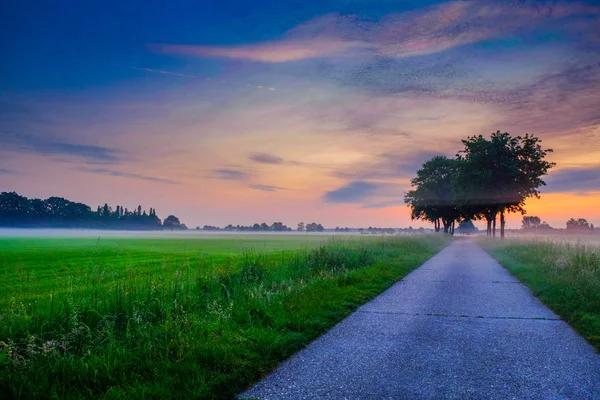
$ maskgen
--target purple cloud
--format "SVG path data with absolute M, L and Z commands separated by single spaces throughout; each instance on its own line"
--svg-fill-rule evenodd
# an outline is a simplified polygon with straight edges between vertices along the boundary
M 285 161 L 282 158 L 271 154 L 265 153 L 253 153 L 249 158 L 253 161 L 257 163 L 268 164 L 281 164 Z
M 225 180 L 239 180 L 237 181 L 245 180 L 249 178 L 249 174 L 243 171 L 236 169 L 231 169 L 225 168 L 223 169 L 214 169 L 210 172 L 212 172 L 212 177 L 216 179 Z

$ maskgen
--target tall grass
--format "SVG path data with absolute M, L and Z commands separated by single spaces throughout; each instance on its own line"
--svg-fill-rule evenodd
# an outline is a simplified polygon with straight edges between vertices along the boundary
M 600 350 L 600 246 L 588 243 L 575 243 L 567 241 L 547 240 L 539 240 L 522 242 L 508 241 L 503 243 L 487 241 L 483 242 L 488 251 L 505 267 L 528 286 L 537 297 L 552 309 Z
M 190 260 L 187 255 L 174 255 L 148 267 L 141 263 L 126 264 L 124 268 L 114 269 L 103 263 L 102 248 L 90 268 L 49 272 L 39 265 L 18 264 L 19 271 L 4 272 L 15 282 L 4 282 L 5 293 L 0 301 L 3 307 L 0 317 L 0 395 L 31 398 L 230 398 L 269 371 L 280 361 L 299 349 L 367 300 L 419 265 L 444 245 L 444 239 L 434 237 L 333 242 L 313 249 L 265 253 L 246 249 L 240 256 L 224 258 L 218 263 L 203 259 Z M 119 257 L 129 257 L 125 251 Z

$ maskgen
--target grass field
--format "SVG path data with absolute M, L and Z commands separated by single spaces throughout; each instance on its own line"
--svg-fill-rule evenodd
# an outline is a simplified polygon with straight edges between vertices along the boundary
M 600 234 L 597 233 L 593 234 L 578 234 L 556 233 L 549 234 L 533 233 L 519 233 L 511 232 L 506 236 L 511 239 L 525 240 L 537 242 L 545 242 L 549 241 L 556 244 L 582 244 L 600 247 Z
M 600 351 L 600 241 L 591 241 L 590 236 L 584 241 L 576 241 L 570 237 L 562 237 L 498 241 L 484 240 L 481 244 L 507 269 L 530 288 L 535 295 L 575 329 Z
M 0 240 L 0 397 L 35 398 L 231 398 L 344 317 L 358 306 L 376 295 L 440 250 L 448 242 L 443 237 L 353 238 L 332 241 L 325 236 L 261 236 L 249 235 L 241 238 L 171 239 L 27 239 L 6 238 Z

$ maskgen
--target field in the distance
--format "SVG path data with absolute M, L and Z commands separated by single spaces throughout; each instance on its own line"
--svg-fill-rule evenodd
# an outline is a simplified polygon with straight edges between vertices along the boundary
M 186 238 L 82 237 L 0 238 L 0 305 L 13 300 L 27 302 L 32 299 L 51 295 L 55 296 L 61 292 L 88 290 L 91 285 L 107 285 L 120 279 L 135 277 L 131 274 L 143 271 L 146 276 L 152 274 L 170 274 L 179 270 L 186 265 L 200 267 L 205 272 L 214 270 L 225 272 L 233 268 L 233 259 L 245 252 L 263 253 L 268 251 L 274 257 L 274 252 L 296 249 L 309 249 L 336 239 L 330 236 L 316 235 L 247 235 L 207 236 L 200 238 Z
M 224 237 L 157 239 L 107 238 L 0 238 L 0 393 L 0 397 L 47 398 L 230 398 L 347 315 L 358 306 L 379 293 L 434 254 L 447 243 L 445 238 L 437 236 L 383 238 L 379 237 L 332 238 L 322 235 L 241 235 Z
M 561 245 L 572 244 L 582 244 L 592 246 L 600 247 L 600 233 L 588 234 L 578 234 L 556 233 L 547 234 L 539 233 L 532 233 L 510 232 L 506 237 L 510 239 L 526 240 L 536 242 L 550 242 Z

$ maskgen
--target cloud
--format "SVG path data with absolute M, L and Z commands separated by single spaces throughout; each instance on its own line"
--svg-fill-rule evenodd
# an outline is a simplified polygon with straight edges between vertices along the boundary
M 556 24 L 564 17 L 598 15 L 598 8 L 579 3 L 546 3 L 524 2 L 500 3 L 480 0 L 476 1 L 453 1 L 415 11 L 389 15 L 378 20 L 366 20 L 354 15 L 331 14 L 312 19 L 292 29 L 279 40 L 264 43 L 236 46 L 151 45 L 154 50 L 164 53 L 192 56 L 242 59 L 270 63 L 281 63 L 321 57 L 358 54 L 359 55 L 401 58 L 437 53 L 459 46 L 478 42 L 490 38 L 529 29 L 538 23 L 546 21 Z M 561 26 L 567 25 L 562 21 Z
M 141 180 L 159 183 L 170 184 L 179 184 L 181 183 L 170 179 L 152 177 L 143 175 L 112 170 L 99 168 L 93 168 L 82 167 L 80 170 L 91 173 L 100 174 L 117 177 L 121 177 Z
M 504 115 L 503 120 L 494 122 L 503 126 L 516 127 L 522 131 L 537 131 L 554 132 L 562 134 L 566 131 L 600 124 L 600 97 L 598 93 L 600 89 L 600 62 L 596 61 L 574 63 L 563 68 L 543 75 L 532 82 L 513 89 L 499 89 L 471 88 L 467 90 L 449 90 L 431 95 L 439 98 L 463 100 L 483 104 L 488 104 L 493 106 Z
M 268 164 L 281 164 L 285 161 L 283 159 L 277 156 L 265 153 L 253 153 L 249 158 L 253 161 L 257 163 Z
M 120 67 L 130 68 L 135 70 L 148 72 L 161 74 L 181 77 L 194 79 L 198 79 L 198 77 L 194 75 L 177 73 L 163 70 L 147 68 L 132 66 L 120 65 L 116 65 Z
M 243 171 L 236 169 L 214 169 L 210 172 L 212 172 L 212 177 L 216 179 L 225 180 L 239 180 L 237 181 L 245 180 L 249 178 L 249 174 Z
M 39 154 L 45 156 L 68 156 L 77 158 L 89 163 L 101 163 L 105 164 L 116 163 L 120 161 L 121 151 L 105 146 L 86 144 L 48 134 L 48 130 L 64 129 L 71 134 L 77 134 L 81 132 L 69 132 L 68 128 L 59 127 L 49 116 L 57 116 L 54 112 L 42 112 L 39 107 L 8 101 L 0 101 L 0 142 L 2 146 L 0 150 L 7 150 L 13 152 Z
M 150 47 L 157 51 L 168 54 L 179 54 L 191 56 L 228 58 L 235 59 L 245 59 L 270 63 L 278 63 L 318 57 L 338 52 L 352 47 L 353 43 L 348 43 L 338 40 L 325 40 L 317 42 L 313 42 L 308 40 L 292 40 L 288 41 L 266 43 L 258 45 L 231 47 L 203 46 L 169 45 L 154 45 Z
M 29 150 L 45 155 L 55 155 L 55 154 L 75 156 L 95 161 L 110 163 L 116 163 L 119 159 L 117 151 L 108 147 L 91 145 L 85 145 L 65 142 L 49 141 L 47 142 L 39 142 L 36 144 L 30 144 L 28 147 Z
M 544 192 L 572 192 L 583 193 L 600 190 L 600 165 L 586 168 L 572 168 L 559 170 L 555 172 L 551 172 L 545 180 L 547 185 L 544 189 Z
M 362 208 L 369 209 L 373 209 L 391 207 L 400 206 L 404 206 L 406 205 L 403 199 L 400 199 L 396 200 L 392 200 L 374 203 L 365 204 Z
M 364 181 L 353 181 L 335 190 L 327 192 L 323 195 L 323 200 L 327 203 L 349 203 L 351 204 L 362 203 L 371 197 L 375 195 L 379 187 L 379 185 L 375 183 Z
M 408 154 L 401 152 L 391 151 L 377 155 L 375 161 L 371 162 L 353 165 L 343 170 L 338 170 L 333 174 L 337 177 L 346 179 L 361 180 L 384 179 L 405 179 L 412 178 L 423 162 L 441 153 L 432 151 L 421 151 Z
M 399 113 L 397 107 L 390 106 L 386 107 L 379 103 L 372 107 L 360 103 L 358 104 L 353 104 L 346 108 L 341 109 L 331 115 L 324 115 L 325 122 L 331 122 L 332 117 L 336 119 L 338 123 L 346 126 L 343 132 L 354 133 L 363 133 L 372 136 L 382 136 L 410 138 L 412 135 L 405 131 L 385 126 L 385 120 Z
M 358 180 L 354 180 L 341 187 L 331 191 L 326 192 L 322 197 L 323 201 L 327 203 L 362 204 L 362 208 L 379 208 L 404 204 L 403 200 L 406 188 L 405 186 L 390 182 L 377 182 Z
M 5 175 L 14 174 L 18 174 L 18 172 L 13 170 L 4 168 L 0 168 L 0 174 L 7 174 Z
M 277 186 L 266 185 L 258 184 L 254 184 L 249 186 L 251 188 L 257 190 L 271 192 L 279 190 L 286 190 L 285 188 Z
M 12 153 L 30 153 L 55 158 L 64 158 L 64 162 L 71 162 L 75 160 L 90 164 L 118 164 L 125 152 L 114 148 L 106 146 L 82 143 L 78 140 L 71 140 L 69 136 L 80 138 L 86 133 L 75 130 L 71 127 L 73 115 L 78 115 L 78 111 L 74 111 L 71 107 L 59 107 L 55 110 L 46 110 L 38 104 L 22 104 L 18 102 L 0 101 L 0 151 L 6 151 Z M 49 132 L 60 132 L 62 135 L 56 135 Z M 57 123 L 58 119 L 62 123 Z
M 88 162 L 93 163 L 114 164 L 120 161 L 121 152 L 113 148 L 102 146 L 73 143 L 41 136 L 27 135 L 4 135 L 0 134 L 0 138 L 4 142 L 3 147 L 12 151 L 28 153 L 34 153 L 46 156 L 70 156 L 82 159 Z

